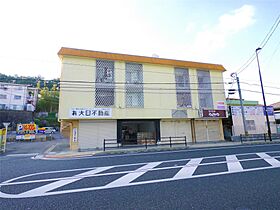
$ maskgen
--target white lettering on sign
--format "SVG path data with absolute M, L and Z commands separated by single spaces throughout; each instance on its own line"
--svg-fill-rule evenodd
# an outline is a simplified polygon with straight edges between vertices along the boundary
M 112 109 L 110 108 L 71 108 L 69 112 L 69 117 L 72 118 L 111 118 L 112 116 Z
M 209 116 L 214 117 L 219 117 L 221 115 L 219 113 L 213 112 L 209 112 Z

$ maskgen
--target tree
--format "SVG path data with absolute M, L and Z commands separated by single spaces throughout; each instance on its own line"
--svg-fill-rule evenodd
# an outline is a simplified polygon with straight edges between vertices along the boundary
M 41 89 L 39 94 L 39 98 L 36 110 L 38 112 L 49 112 L 47 113 L 54 112 L 58 112 L 59 96 L 59 92 L 57 89 L 57 85 L 55 84 L 54 83 L 50 91 L 46 85 L 46 83 L 42 89 Z

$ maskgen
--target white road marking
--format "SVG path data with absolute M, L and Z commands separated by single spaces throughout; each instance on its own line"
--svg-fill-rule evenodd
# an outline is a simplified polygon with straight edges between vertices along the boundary
M 257 153 L 258 157 L 259 156 L 272 166 L 276 167 L 280 167 L 280 161 L 279 161 L 273 157 L 270 156 L 265 153 Z
M 228 169 L 229 172 L 238 172 L 243 170 L 242 166 L 236 156 L 237 155 L 227 155 L 226 158 Z
M 107 187 L 111 187 L 122 186 L 128 184 L 137 178 L 144 174 L 149 170 L 161 164 L 161 162 L 153 162 L 151 163 L 146 164 L 148 165 L 144 165 L 144 166 L 139 168 L 133 172 L 125 175 L 114 181 L 106 185 Z
M 39 154 L 37 153 L 29 153 L 23 154 L 25 153 L 21 154 L 9 154 L 5 156 L 10 157 L 19 157 L 30 156 L 34 156 Z
M 125 187 L 148 184 L 187 179 L 204 177 L 237 173 L 262 170 L 276 168 L 280 168 L 279 160 L 275 159 L 280 157 L 276 156 L 272 157 L 267 154 L 280 151 L 269 151 L 271 152 L 259 153 L 245 153 L 248 154 L 257 154 L 259 157 L 243 160 L 238 160 L 236 155 L 226 155 L 205 157 L 188 159 L 172 160 L 157 162 L 139 163 L 118 165 L 112 166 L 89 168 L 72 169 L 57 171 L 43 172 L 31 174 L 11 179 L 7 181 L 0 183 L 0 198 L 23 198 L 44 196 L 57 195 L 68 193 L 82 192 L 108 189 L 120 187 Z M 83 179 L 89 177 L 95 177 L 116 175 L 118 174 L 124 174 L 122 177 L 118 178 L 110 183 L 107 183 L 101 186 L 95 187 L 80 188 L 65 190 L 57 190 L 58 188 Z M 149 171 L 174 169 L 175 167 L 181 170 L 174 176 L 161 179 L 142 181 L 135 182 L 134 180 Z M 197 167 L 203 165 L 221 164 L 219 163 L 225 163 L 228 165 L 228 169 L 215 173 L 199 174 L 193 175 Z M 41 180 L 19 181 L 21 179 L 34 176 L 45 174 L 43 175 L 67 172 L 71 172 L 73 171 L 83 171 L 85 172 L 72 176 L 68 176 Z M 5 186 L 13 187 L 22 184 L 30 184 L 33 183 L 42 183 L 42 186 L 19 194 L 8 194 L 3 191 L 7 189 Z M 254 160 L 264 160 L 272 166 L 257 168 L 243 169 L 240 162 L 245 161 L 251 161 Z M 185 166 L 157 167 L 155 167 L 162 163 L 168 163 L 179 161 L 188 160 L 190 161 Z M 109 169 L 119 167 L 123 167 L 126 166 L 139 166 L 139 168 L 135 170 L 125 171 L 120 169 L 115 172 L 105 172 Z M 215 161 L 208 163 L 201 163 L 204 158 L 212 158 L 214 157 L 225 157 L 226 161 Z M 53 181 L 49 184 L 45 184 L 46 180 Z M 244 154 L 237 154 L 239 155 L 246 155 Z
M 76 176 L 85 176 L 95 174 L 109 169 L 113 167 L 101 167 L 96 169 L 95 169 L 82 173 L 78 175 L 73 176 L 72 179 L 61 180 L 36 188 L 20 194 L 21 196 L 26 197 L 32 197 L 37 195 L 38 194 L 43 194 L 47 192 L 58 188 L 80 180 L 83 179 Z
M 178 173 L 173 177 L 176 179 L 183 178 L 187 178 L 193 175 L 193 174 L 201 162 L 202 160 L 202 158 L 194 158 L 196 159 L 191 159 Z

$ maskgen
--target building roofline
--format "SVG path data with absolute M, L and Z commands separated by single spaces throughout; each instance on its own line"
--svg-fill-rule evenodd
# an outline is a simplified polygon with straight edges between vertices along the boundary
M 91 58 L 95 58 L 113 60 L 122 61 L 133 62 L 146 63 L 164 65 L 170 65 L 176 67 L 192 68 L 213 70 L 226 71 L 226 70 L 222 65 L 218 64 L 203 63 L 199 62 L 187 61 L 170 59 L 151 57 L 125 54 L 115 53 L 96 51 L 87 50 L 71 48 L 62 47 L 58 52 L 58 56 L 61 58 L 64 56 L 74 56 Z

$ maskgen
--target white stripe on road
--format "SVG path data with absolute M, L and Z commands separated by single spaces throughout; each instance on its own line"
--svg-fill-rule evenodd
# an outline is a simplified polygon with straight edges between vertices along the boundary
M 30 156 L 34 156 L 39 154 L 37 153 L 24 153 L 26 154 L 23 153 L 21 154 L 9 154 L 5 156 L 10 157 L 19 157 Z
M 74 176 L 70 179 L 57 181 L 40 187 L 30 190 L 20 194 L 22 196 L 31 197 L 38 194 L 43 194 L 47 192 L 58 188 L 74 182 L 81 180 L 82 178 L 77 177 L 80 176 L 86 176 L 98 173 L 109 169 L 113 167 L 101 167 L 96 169 L 95 169 L 79 174 Z
M 125 175 L 114 181 L 106 185 L 108 187 L 114 187 L 126 185 L 131 182 L 137 178 L 141 176 L 151 169 L 157 166 L 163 162 L 151 162 L 153 163 L 148 163 L 148 164 L 141 167 L 134 171 Z
M 228 167 L 228 171 L 231 172 L 238 172 L 243 170 L 242 166 L 236 156 L 237 155 L 227 155 L 226 158 L 227 165 Z
M 280 166 L 280 162 L 276 159 L 273 157 L 272 157 L 265 153 L 256 153 L 257 155 L 263 159 L 269 164 L 272 166 L 278 167 Z
M 192 159 L 177 173 L 174 177 L 175 179 L 184 178 L 186 178 L 191 177 L 201 162 L 202 160 L 202 158 L 194 158 L 196 159 Z

